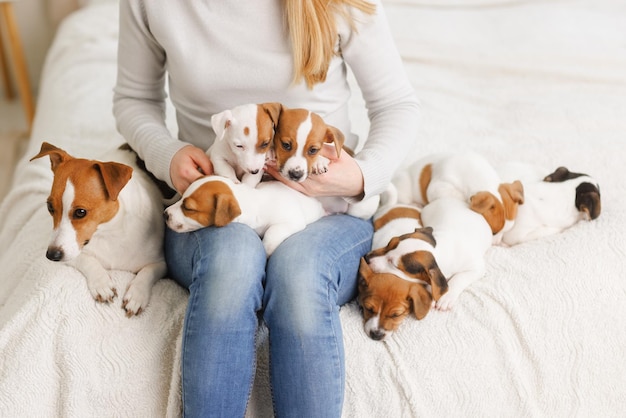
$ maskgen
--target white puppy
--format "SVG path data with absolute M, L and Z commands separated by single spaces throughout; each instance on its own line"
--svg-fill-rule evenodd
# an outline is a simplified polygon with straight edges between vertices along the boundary
M 242 182 L 254 188 L 260 182 L 263 175 L 267 152 L 271 146 L 281 107 L 279 103 L 264 103 L 262 104 L 246 104 L 212 115 L 211 123 L 216 136 L 214 143 L 207 151 L 213 165 L 215 174 L 229 178 L 235 183 Z
M 318 200 L 307 196 L 277 181 L 260 182 L 256 188 L 234 183 L 232 180 L 219 176 L 206 176 L 195 181 L 187 189 L 180 200 L 166 209 L 165 216 L 168 227 L 177 232 L 188 232 L 209 226 L 221 227 L 233 221 L 243 223 L 254 229 L 263 240 L 263 244 L 268 256 L 286 239 L 293 234 L 304 229 L 309 224 L 325 215 L 325 211 Z

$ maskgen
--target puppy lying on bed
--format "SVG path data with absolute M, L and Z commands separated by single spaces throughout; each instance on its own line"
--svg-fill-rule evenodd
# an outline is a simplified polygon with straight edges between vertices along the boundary
M 105 156 L 107 162 L 75 158 L 51 144 L 44 142 L 38 154 L 30 161 L 49 155 L 54 178 L 47 202 L 48 210 L 53 219 L 53 234 L 45 256 L 50 260 L 68 262 L 85 275 L 90 293 L 98 302 L 111 302 L 118 293 L 106 270 L 125 270 L 136 274 L 128 286 L 123 297 L 123 307 L 129 317 L 141 313 L 148 305 L 153 284 L 167 273 L 163 253 L 162 199 L 158 188 L 142 170 L 136 168 L 136 155 L 128 149 L 120 148 Z

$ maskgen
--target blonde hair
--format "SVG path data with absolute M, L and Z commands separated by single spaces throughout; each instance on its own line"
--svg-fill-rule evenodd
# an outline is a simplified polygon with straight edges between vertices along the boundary
M 325 81 L 330 62 L 335 53 L 335 47 L 338 35 L 337 24 L 337 17 L 344 18 L 354 30 L 354 21 L 346 6 L 355 8 L 367 14 L 374 14 L 377 6 L 365 0 L 284 0 L 286 11 L 286 18 L 290 36 L 294 67 L 294 75 L 293 82 L 298 84 L 303 78 L 309 89 L 317 83 Z

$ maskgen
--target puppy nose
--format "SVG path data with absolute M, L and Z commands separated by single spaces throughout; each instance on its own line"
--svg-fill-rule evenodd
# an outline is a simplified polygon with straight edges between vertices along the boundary
M 254 175 L 258 173 L 260 171 L 257 169 L 253 170 L 251 170 L 250 173 Z
M 305 172 L 301 169 L 293 169 L 288 171 L 289 178 L 294 181 L 298 181 L 299 180 L 303 177 L 304 173 Z
M 64 255 L 63 251 L 59 248 L 55 247 L 52 247 L 47 249 L 46 256 L 47 258 L 52 261 L 61 261 Z
M 382 330 L 371 330 L 369 334 L 370 338 L 374 340 L 378 341 L 382 340 L 385 336 L 385 332 Z

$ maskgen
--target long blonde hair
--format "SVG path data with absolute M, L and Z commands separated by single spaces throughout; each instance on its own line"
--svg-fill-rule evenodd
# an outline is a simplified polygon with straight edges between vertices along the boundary
M 291 41 L 294 67 L 294 83 L 299 83 L 303 78 L 308 88 L 312 88 L 315 84 L 325 80 L 330 62 L 334 54 L 338 35 L 337 24 L 337 17 L 343 17 L 354 29 L 354 22 L 346 8 L 353 7 L 367 14 L 374 14 L 377 6 L 365 0 L 283 0 L 286 8 L 286 18 Z

